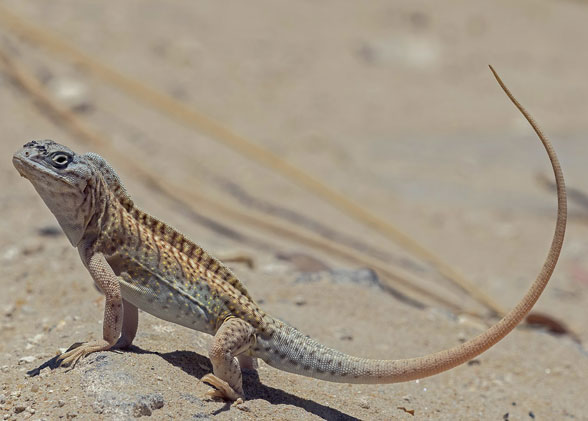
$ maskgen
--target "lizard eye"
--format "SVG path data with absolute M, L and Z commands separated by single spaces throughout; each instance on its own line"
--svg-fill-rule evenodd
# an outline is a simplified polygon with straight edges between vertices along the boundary
M 53 154 L 51 158 L 51 160 L 53 164 L 56 168 L 65 168 L 71 161 L 71 156 L 68 154 L 62 152 L 58 152 L 54 154 Z

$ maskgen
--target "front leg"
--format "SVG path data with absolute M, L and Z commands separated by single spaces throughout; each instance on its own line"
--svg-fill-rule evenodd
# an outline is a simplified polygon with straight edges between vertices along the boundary
M 110 349 L 115 345 L 121 333 L 123 318 L 123 301 L 119 282 L 114 272 L 101 253 L 96 253 L 89 258 L 87 262 L 87 266 L 90 273 L 96 284 L 104 294 L 106 299 L 105 304 L 103 328 L 103 341 L 96 343 L 89 343 L 83 344 L 62 354 L 58 359 L 62 365 L 67 366 L 76 363 L 79 359 L 84 357 L 91 353 Z

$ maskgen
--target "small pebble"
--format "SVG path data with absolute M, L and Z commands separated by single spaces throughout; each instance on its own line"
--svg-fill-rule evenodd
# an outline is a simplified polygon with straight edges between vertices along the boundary
M 72 78 L 55 78 L 50 80 L 47 87 L 52 93 L 56 97 L 69 108 L 76 111 L 88 111 L 91 107 L 88 92 L 86 85 L 79 81 Z
M 133 416 L 137 418 L 144 416 L 151 416 L 152 414 L 152 410 L 148 406 L 143 403 L 137 403 L 134 408 L 133 411 Z
M 3 310 L 5 317 L 11 317 L 14 313 L 16 309 L 16 306 L 13 304 L 8 304 Z
M 365 397 L 360 397 L 358 401 L 358 405 L 362 408 L 364 409 L 368 409 L 370 408 L 370 404 L 367 398 Z
M 14 412 L 17 413 L 17 414 L 22 412 L 25 411 L 26 407 L 20 405 L 15 407 L 14 408 Z
M 35 384 L 35 386 L 34 384 L 31 388 L 31 391 L 35 393 L 38 392 L 39 388 L 39 386 Z
M 238 405 L 236 405 L 236 408 L 244 412 L 251 412 L 251 408 L 245 403 L 241 403 Z
M 353 337 L 352 332 L 345 328 L 336 328 L 335 333 L 336 337 L 340 340 L 348 341 L 352 341 Z
M 302 296 L 295 296 L 293 302 L 298 306 L 302 306 L 306 304 L 308 304 L 307 303 L 306 299 Z
M 36 360 L 36 357 L 34 356 L 24 356 L 19 359 L 19 364 L 26 363 L 30 363 Z
M 57 405 L 59 407 L 63 407 L 65 405 L 65 401 L 61 400 L 58 400 Z
M 12 246 L 14 247 L 11 247 L 5 251 L 2 257 L 5 260 L 11 260 L 15 258 L 19 254 L 19 250 L 16 246 Z
M 29 342 L 33 344 L 37 344 L 41 342 L 45 335 L 43 334 L 45 333 L 39 333 L 33 337 L 28 339 L 28 343 Z

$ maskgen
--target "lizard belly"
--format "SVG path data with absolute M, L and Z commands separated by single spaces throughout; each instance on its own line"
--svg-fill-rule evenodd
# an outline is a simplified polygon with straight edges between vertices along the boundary
M 161 283 L 157 283 L 156 289 L 143 285 L 132 282 L 126 275 L 119 278 L 123 298 L 144 311 L 158 318 L 184 326 L 191 329 L 213 334 L 215 333 L 214 324 L 210 322 L 215 319 L 207 309 L 187 293 L 179 291 L 175 288 L 169 285 Z

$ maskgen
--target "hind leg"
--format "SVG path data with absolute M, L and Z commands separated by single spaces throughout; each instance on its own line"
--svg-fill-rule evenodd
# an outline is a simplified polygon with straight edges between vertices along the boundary
M 116 348 L 120 349 L 124 349 L 130 347 L 135 337 L 137 331 L 138 325 L 138 308 L 134 305 L 127 301 L 123 299 L 123 319 L 121 336 L 115 346 Z
M 242 354 L 241 354 L 237 356 L 237 358 L 240 367 L 242 371 L 247 371 L 247 370 L 251 371 L 255 371 L 258 367 L 257 358 L 251 357 L 250 355 Z
M 244 396 L 242 385 L 242 377 L 240 365 L 237 356 L 247 351 L 255 342 L 255 329 L 248 323 L 243 320 L 233 317 L 226 319 L 217 332 L 214 338 L 209 351 L 209 357 L 212 363 L 214 375 L 208 374 L 202 378 L 202 381 L 210 384 L 217 389 L 208 393 L 209 396 L 221 398 L 234 401 L 243 400 Z

